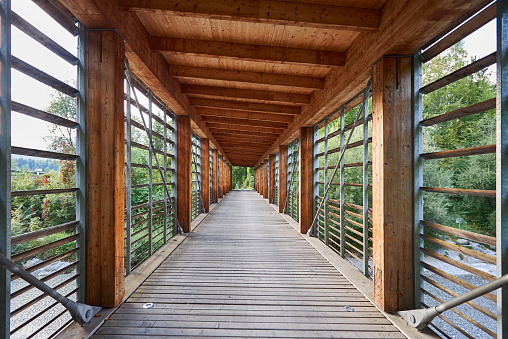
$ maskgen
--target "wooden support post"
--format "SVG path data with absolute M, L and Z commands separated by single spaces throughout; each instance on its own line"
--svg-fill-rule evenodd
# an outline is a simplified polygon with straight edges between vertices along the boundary
M 213 199 L 216 204 L 218 201 L 218 190 L 219 192 L 218 185 L 218 150 L 213 148 L 212 153 L 212 173 L 213 179 L 212 177 L 213 187 Z
M 286 201 L 287 193 L 287 145 L 280 145 L 279 148 L 279 202 L 278 200 L 279 213 L 283 213 L 284 205 Z
M 219 172 L 218 179 L 218 198 L 223 198 L 223 156 L 219 154 L 218 157 L 218 174 Z
M 177 154 L 178 158 L 177 162 L 178 170 L 178 200 L 178 205 L 177 209 L 178 219 L 180 226 L 185 233 L 190 232 L 191 218 L 191 121 L 189 116 L 178 116 Z
M 274 203 L 274 198 L 275 178 L 275 154 L 270 154 L 269 157 L 269 203 L 272 204 Z
M 209 161 L 210 163 L 209 154 L 209 139 L 203 138 L 201 141 L 201 165 L 202 163 L 201 170 L 201 190 L 203 205 L 206 214 L 209 212 L 210 200 L 210 184 L 209 186 L 210 178 L 210 170 Z
M 300 211 L 299 215 L 300 231 L 302 234 L 307 232 L 311 226 L 313 218 L 313 128 L 309 127 L 301 127 L 299 135 L 300 150 L 299 153 L 299 182 L 300 186 L 299 193 L 299 201 Z
M 103 307 L 115 307 L 124 297 L 124 220 L 125 200 L 124 145 L 125 141 L 124 128 L 124 42 L 115 31 L 89 31 L 87 36 L 86 61 L 87 68 L 86 95 L 87 108 L 86 113 L 87 146 L 86 159 L 86 218 L 87 222 L 86 239 L 86 303 Z
M 413 308 L 413 278 L 412 201 L 413 197 L 412 176 L 412 159 L 413 155 L 412 136 L 412 90 L 411 83 L 412 63 L 411 58 L 386 57 L 380 60 L 373 68 L 373 92 L 372 96 L 373 106 L 373 131 L 373 230 L 374 301 L 383 311 L 392 312 Z
M 263 164 L 263 169 L 264 179 L 263 184 L 264 182 L 263 193 L 263 197 L 264 199 L 268 199 L 268 188 L 269 182 L 268 173 L 269 161 L 270 160 L 266 159 Z

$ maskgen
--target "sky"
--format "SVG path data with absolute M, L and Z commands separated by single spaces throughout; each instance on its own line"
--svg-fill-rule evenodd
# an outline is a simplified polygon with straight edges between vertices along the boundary
M 17 57 L 44 71 L 58 79 L 74 85 L 77 78 L 77 68 L 63 60 L 23 33 L 16 28 L 12 26 L 12 55 Z M 30 0 L 17 0 L 12 2 L 12 10 L 50 37 L 73 54 L 77 56 L 77 38 L 70 34 L 55 22 L 44 12 Z M 29 148 L 46 149 L 47 142 L 43 139 L 47 135 L 50 124 L 12 111 L 12 145 Z M 53 89 L 14 70 L 12 70 L 12 100 L 43 110 L 48 107 L 52 99 Z M 464 42 L 469 55 L 479 58 L 486 56 L 496 50 L 496 22 L 494 20 L 466 38 Z M 492 80 L 495 81 L 495 65 L 488 70 L 492 73 Z

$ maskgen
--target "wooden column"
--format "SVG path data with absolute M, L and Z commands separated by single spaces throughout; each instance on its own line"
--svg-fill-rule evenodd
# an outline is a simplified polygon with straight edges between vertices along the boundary
M 299 201 L 300 211 L 299 215 L 300 229 L 300 233 L 306 233 L 311 226 L 313 218 L 313 128 L 309 127 L 300 128 L 299 139 L 300 146 L 299 157 L 299 183 L 300 187 L 299 192 Z
M 413 308 L 412 269 L 413 265 L 412 216 L 413 211 L 412 164 L 413 150 L 412 125 L 411 58 L 382 58 L 373 68 L 373 92 L 372 96 L 373 106 L 373 125 L 372 129 L 373 141 L 373 231 L 374 301 L 384 311 L 391 312 Z
M 274 202 L 274 196 L 275 176 L 275 154 L 270 154 L 269 157 L 269 203 L 273 204 Z
M 213 148 L 212 153 L 212 173 L 213 179 L 212 177 L 213 185 L 213 199 L 216 204 L 218 201 L 218 150 Z
M 219 154 L 218 157 L 218 171 L 219 175 L 218 182 L 218 198 L 223 198 L 223 164 L 222 155 Z
M 258 194 L 259 192 L 259 167 L 255 168 L 255 189 Z
M 209 149 L 209 139 L 203 138 L 201 141 L 201 180 L 202 186 L 201 190 L 203 203 L 205 212 L 208 213 L 210 205 L 210 168 L 209 164 L 210 160 Z
M 263 184 L 264 182 L 263 189 L 263 198 L 266 199 L 268 198 L 268 185 L 269 181 L 268 176 L 268 161 L 269 161 L 268 159 L 264 161 L 263 166 L 263 173 L 264 177 Z
M 125 200 L 124 145 L 125 141 L 124 126 L 124 43 L 116 32 L 89 31 L 87 37 L 86 60 L 87 70 L 86 93 L 87 97 L 86 122 L 87 145 L 86 156 L 86 248 L 86 264 L 86 303 L 103 307 L 113 307 L 121 301 L 124 295 L 124 218 Z
M 287 193 L 287 145 L 280 145 L 279 148 L 279 202 L 278 200 L 279 213 L 283 213 L 284 205 L 286 201 Z
M 179 224 L 185 233 L 190 232 L 191 218 L 191 121 L 189 116 L 178 116 L 177 151 L 178 160 L 177 158 L 178 175 L 177 179 L 178 191 L 178 204 L 177 211 Z

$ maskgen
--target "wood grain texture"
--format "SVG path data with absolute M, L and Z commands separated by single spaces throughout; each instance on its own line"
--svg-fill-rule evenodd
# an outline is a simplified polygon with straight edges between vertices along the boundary
M 205 86 L 193 85 L 182 85 L 182 93 L 192 96 L 216 98 L 244 99 L 255 101 L 288 103 L 295 104 L 310 104 L 310 95 L 299 94 L 295 93 L 290 93 L 271 91 L 251 90 L 236 88 Z
M 212 173 L 213 179 L 212 177 L 213 183 L 213 197 L 214 203 L 218 203 L 218 150 L 213 148 L 212 153 Z
M 309 127 L 300 128 L 299 139 L 299 145 L 300 149 L 299 154 L 299 172 L 298 170 L 300 188 L 299 189 L 299 215 L 300 231 L 302 234 L 307 232 L 311 225 L 314 216 L 313 213 L 313 201 L 314 197 L 313 188 L 313 128 Z
M 273 338 L 379 338 L 405 338 L 402 334 L 346 279 L 254 191 L 233 190 L 213 210 L 202 223 L 153 273 L 124 304 L 117 309 L 97 332 L 93 338 L 117 337 L 122 338 L 152 335 L 168 337 Z M 149 302 L 155 303 L 152 308 L 144 309 L 143 305 Z M 355 312 L 347 312 L 343 306 L 351 306 Z
M 279 176 L 278 180 L 279 184 L 279 202 L 278 200 L 279 213 L 283 213 L 284 205 L 286 200 L 287 194 L 287 145 L 280 145 L 278 150 L 279 154 Z
M 212 18 L 224 20 L 233 20 L 251 22 L 261 22 L 269 24 L 294 25 L 302 27 L 360 31 L 371 31 L 378 28 L 380 19 L 378 11 L 372 9 L 299 3 L 297 4 L 286 2 L 259 0 L 247 2 L 239 2 L 232 0 L 223 0 L 219 2 L 207 2 L 191 1 L 185 2 L 162 0 L 153 0 L 149 2 L 141 0 L 119 0 L 121 5 L 132 10 L 141 12 L 158 11 L 163 11 L 168 14 L 177 14 L 181 16 L 186 16 L 204 18 Z
M 293 64 L 314 67 L 326 67 L 331 68 L 344 66 L 345 53 L 329 51 L 310 50 L 254 44 L 244 44 L 228 42 L 221 42 L 210 40 L 187 39 L 157 36 L 150 37 L 150 45 L 153 50 L 164 53 L 179 54 L 187 54 L 228 59 L 264 62 L 272 63 Z
M 413 308 L 412 269 L 413 265 L 412 248 L 412 201 L 413 197 L 412 176 L 412 127 L 411 58 L 383 58 L 374 66 L 372 99 L 373 105 L 373 120 L 372 135 L 373 163 L 372 168 L 373 178 L 373 261 L 374 301 L 382 310 L 392 312 Z
M 269 199 L 269 203 L 272 204 L 274 203 L 274 198 L 275 178 L 275 154 L 270 154 L 269 159 L 269 195 L 268 193 Z
M 200 98 L 191 98 L 190 101 L 191 105 L 199 107 L 218 108 L 228 110 L 239 110 L 259 112 L 265 112 L 287 114 L 300 114 L 300 107 L 296 106 L 288 105 L 281 105 L 271 104 L 255 103 L 240 101 L 223 100 Z
M 124 43 L 115 32 L 88 32 L 86 62 L 88 68 L 87 77 L 87 86 L 86 133 L 87 137 L 86 168 L 86 209 L 87 213 L 86 252 L 87 269 L 86 274 L 86 304 L 108 307 L 114 307 L 121 301 L 124 295 L 124 212 L 125 205 L 124 144 L 124 66 Z
M 179 224 L 185 233 L 190 232 L 191 218 L 191 121 L 189 117 L 185 116 L 178 116 L 178 122 L 177 126 L 178 130 L 177 137 L 177 158 L 178 175 L 177 179 L 178 191 L 178 202 L 177 211 Z

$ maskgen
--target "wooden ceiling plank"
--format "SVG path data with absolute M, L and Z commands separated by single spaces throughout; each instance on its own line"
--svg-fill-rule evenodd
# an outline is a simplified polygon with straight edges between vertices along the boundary
M 238 110 L 246 111 L 265 112 L 287 114 L 292 114 L 296 115 L 301 113 L 300 107 L 294 106 L 256 103 L 225 100 L 217 100 L 201 98 L 190 98 L 190 104 L 194 106 L 212 108 L 216 108 Z
M 237 98 L 242 99 L 242 98 L 255 100 L 279 102 L 297 104 L 310 104 L 310 95 L 292 93 L 288 93 L 272 91 L 267 91 L 244 89 L 221 87 L 190 85 L 182 85 L 182 93 L 187 94 L 196 94 L 216 97 Z
M 276 114 L 245 111 L 235 110 L 225 110 L 213 108 L 207 108 L 197 107 L 196 112 L 203 117 L 204 116 L 222 117 L 242 119 L 246 119 L 260 121 L 268 121 L 289 123 L 293 121 L 293 115 Z
M 252 22 L 256 23 L 260 22 L 270 24 L 342 30 L 363 31 L 373 31 L 379 27 L 380 16 L 379 11 L 372 9 L 312 4 L 262 0 L 240 1 L 231 0 L 211 1 L 205 1 L 153 0 L 149 1 L 143 0 L 119 0 L 120 5 L 131 10 L 142 12 L 160 11 L 174 15 L 234 21 Z
M 274 138 L 278 137 L 279 133 L 270 133 L 251 131 L 247 131 L 237 130 L 227 129 L 209 128 L 209 130 L 213 133 L 211 134 L 217 133 L 237 135 L 242 135 L 249 136 L 247 135 L 257 136 L 261 137 Z
M 183 78 L 208 79 L 215 80 L 268 85 L 287 87 L 296 87 L 312 89 L 324 89 L 324 81 L 322 78 L 303 76 L 299 76 L 284 74 L 232 70 L 230 70 L 215 68 L 199 67 L 172 65 L 169 70 L 169 74 L 174 77 Z
M 312 50 L 295 48 L 280 47 L 261 45 L 214 41 L 207 40 L 187 39 L 156 36 L 150 37 L 150 45 L 153 50 L 167 54 L 187 54 L 218 58 L 223 59 L 228 59 L 298 65 L 312 67 L 318 67 L 335 68 L 344 66 L 345 54 L 340 52 Z

